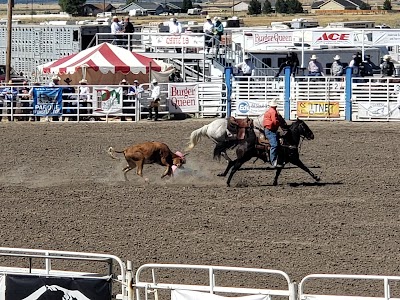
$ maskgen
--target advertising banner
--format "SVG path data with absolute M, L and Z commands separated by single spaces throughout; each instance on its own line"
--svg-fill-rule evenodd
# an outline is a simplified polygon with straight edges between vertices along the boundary
M 62 88 L 48 87 L 38 87 L 33 89 L 33 114 L 37 116 L 62 116 Z
M 312 34 L 312 45 L 325 45 L 346 46 L 353 46 L 354 44 L 354 32 L 352 31 L 328 30 L 330 31 L 313 31 Z
M 376 102 L 357 102 L 358 106 L 358 118 L 383 118 L 400 119 L 400 103 Z
M 43 299 L 50 300 L 62 300 L 66 299 L 77 300 L 111 300 L 111 284 L 109 280 L 102 279 L 80 278 L 62 278 L 37 276 L 15 275 L 6 275 L 6 289 L 5 300 L 39 300 Z
M 237 297 L 227 297 L 213 294 L 209 293 L 195 291 L 183 290 L 172 290 L 171 293 L 171 300 L 270 300 L 271 298 L 270 296 L 266 295 L 252 295 Z
M 336 118 L 340 117 L 339 102 L 316 101 L 297 101 L 297 117 L 305 117 L 326 118 Z
M 258 45 L 275 46 L 293 46 L 293 32 L 291 31 L 276 31 L 274 32 L 254 32 L 252 33 L 254 46 Z
M 400 30 L 392 30 L 388 31 L 373 31 L 372 34 L 373 45 L 393 46 L 398 45 L 400 44 Z
M 94 87 L 94 94 L 97 100 L 95 103 L 94 114 L 99 115 L 116 115 L 122 113 L 122 87 L 114 88 L 106 87 L 102 88 Z
M 267 101 L 256 101 L 246 100 L 244 101 L 238 101 L 238 103 L 236 109 L 236 115 L 259 115 L 265 113 L 265 112 L 269 107 Z
M 179 35 L 153 35 L 150 37 L 152 46 L 159 47 L 204 47 L 204 35 L 195 35 L 185 34 L 181 34 Z
M 177 84 L 170 83 L 168 89 L 168 108 L 170 113 L 177 113 L 181 112 L 188 113 L 194 113 L 199 111 L 198 94 L 198 84 L 175 83 Z

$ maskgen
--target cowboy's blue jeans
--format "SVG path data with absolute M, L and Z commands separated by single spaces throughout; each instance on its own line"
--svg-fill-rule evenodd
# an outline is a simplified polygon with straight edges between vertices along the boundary
M 277 158 L 278 146 L 277 133 L 269 130 L 270 129 L 265 128 L 265 134 L 268 139 L 271 146 L 270 153 L 270 161 L 272 165 L 273 163 Z

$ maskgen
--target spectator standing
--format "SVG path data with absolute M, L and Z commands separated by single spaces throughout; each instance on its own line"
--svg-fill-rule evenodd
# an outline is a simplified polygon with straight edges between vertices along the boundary
M 374 64 L 371 60 L 371 56 L 370 55 L 366 55 L 365 54 L 363 63 L 364 67 L 363 72 L 364 72 L 363 76 L 373 76 L 374 72 L 374 70 L 380 70 L 380 67 Z
M 68 100 L 72 100 L 76 99 L 74 95 L 73 94 L 75 93 L 75 89 L 74 87 L 70 85 L 72 81 L 70 78 L 67 78 L 63 81 L 65 82 L 67 86 L 63 87 L 63 97 L 62 95 L 63 100 L 67 100 L 65 102 L 63 101 L 66 106 L 67 107 L 63 109 L 63 113 L 68 115 L 71 114 L 76 114 L 76 110 L 73 110 L 71 109 L 74 104 L 77 105 L 73 102 L 69 101 Z M 64 118 L 65 121 L 68 121 L 70 117 L 66 116 Z
M 22 114 L 26 115 L 30 114 L 30 110 L 28 109 L 30 105 L 30 97 L 29 92 L 30 90 L 28 86 L 28 82 L 27 81 L 23 81 L 23 85 L 19 92 L 21 95 L 20 100 L 21 98 L 21 107 L 23 107 L 22 112 Z M 24 121 L 28 121 L 29 120 L 29 116 L 24 116 L 20 118 L 20 119 Z
M 204 23 L 203 27 L 203 31 L 205 35 L 205 44 L 207 53 L 209 53 L 213 43 L 214 24 L 213 23 L 211 20 L 210 14 L 206 16 L 206 20 Z
M 215 17 L 214 30 L 214 36 L 216 51 L 216 55 L 218 55 L 219 51 L 220 44 L 222 39 L 222 36 L 224 32 L 224 27 L 219 17 Z
M 91 92 L 89 87 L 87 85 L 88 81 L 85 79 L 83 79 L 79 81 L 80 86 L 79 89 L 79 107 L 82 107 L 87 108 L 80 111 L 81 114 L 89 114 L 91 111 L 92 103 L 89 102 L 91 98 L 90 96 Z M 87 118 L 87 116 L 83 117 L 86 118 Z
M 340 60 L 341 59 L 339 55 L 337 55 L 333 58 L 334 60 L 333 64 L 332 62 L 331 71 L 331 75 L 334 76 L 342 76 L 344 74 L 344 70 L 343 65 Z
M 183 82 L 183 80 L 179 71 L 180 70 L 175 69 L 175 70 L 169 77 L 169 81 L 172 82 Z
M 154 120 L 154 121 L 158 121 L 158 115 L 160 103 L 161 90 L 156 79 L 153 79 L 152 81 L 152 85 L 150 89 L 151 91 L 151 100 L 150 104 L 148 108 L 149 110 L 149 114 L 147 120 L 151 120 L 153 116 L 153 108 L 154 110 L 154 115 L 155 113 Z
M 310 61 L 308 65 L 308 76 L 324 76 L 323 68 L 321 63 L 317 60 L 319 58 L 314 54 L 313 54 L 310 59 Z
M 1 90 L 1 94 L 4 99 L 6 102 L 6 107 L 12 107 L 11 109 L 7 109 L 7 114 L 11 114 L 13 113 L 12 110 L 16 107 L 16 103 L 17 99 L 18 91 L 14 86 L 13 88 L 13 84 L 12 80 L 9 80 L 8 85 L 8 86 Z M 9 116 L 7 120 L 10 121 L 11 121 L 11 116 Z
M 380 67 L 381 67 L 381 73 L 383 77 L 387 77 L 395 75 L 394 74 L 394 70 L 395 70 L 393 62 L 391 62 L 391 56 L 389 55 L 384 55 L 383 60 L 383 62 Z
M 244 61 L 240 63 L 235 66 L 238 70 L 240 70 L 242 74 L 240 75 L 245 76 L 255 76 L 255 68 L 253 63 L 248 55 L 244 55 Z
M 357 54 L 353 54 L 352 59 L 349 63 L 349 67 L 353 68 L 352 69 L 352 75 L 356 77 L 359 76 L 361 76 L 363 72 L 362 69 L 362 57 L 360 52 L 355 53 Z
M 120 35 L 117 35 L 122 32 L 122 29 L 117 16 L 115 16 L 111 19 L 113 20 L 111 24 L 111 34 L 115 35 L 114 36 L 114 40 L 116 45 L 118 45 L 120 44 L 119 39 L 120 41 Z
M 129 89 L 128 95 L 134 96 L 134 99 L 138 99 L 141 98 L 140 96 L 143 91 L 143 89 L 140 85 L 138 80 L 134 80 L 133 84 Z
M 132 37 L 131 33 L 134 33 L 134 27 L 130 20 L 129 16 L 126 16 L 124 22 L 123 26 L 123 30 L 121 30 L 125 33 L 127 33 L 129 34 L 125 36 L 127 40 L 128 44 L 128 50 L 130 50 L 131 43 Z
M 182 27 L 181 23 L 177 21 L 177 17 L 176 19 L 175 17 L 170 19 L 169 28 L 169 33 L 172 34 L 177 35 L 182 33 Z M 182 51 L 181 47 L 177 47 L 176 50 L 177 53 L 181 53 Z
M 48 86 L 50 87 L 54 87 L 59 86 L 59 83 L 61 79 L 58 75 L 52 77 L 52 82 L 51 80 Z M 46 116 L 44 120 L 48 122 L 48 121 L 59 120 L 59 118 L 57 117 L 50 117 Z
M 122 79 L 119 84 L 121 87 L 122 85 L 122 96 L 123 102 L 122 104 L 123 108 L 122 110 L 123 114 L 121 118 L 121 121 L 126 121 L 127 119 L 125 116 L 125 114 L 130 114 L 133 112 L 129 109 L 125 109 L 125 107 L 128 107 L 133 105 L 133 103 L 131 102 L 127 102 L 129 97 L 128 95 L 129 91 L 128 83 L 126 79 Z M 130 119 L 132 118 L 130 117 L 129 117 Z

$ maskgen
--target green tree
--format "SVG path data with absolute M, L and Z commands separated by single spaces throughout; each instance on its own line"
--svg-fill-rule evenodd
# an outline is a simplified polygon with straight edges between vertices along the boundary
M 192 1 L 190 0 L 183 0 L 182 8 L 182 12 L 183 12 L 187 13 L 188 9 L 192 9 L 193 7 Z
M 303 13 L 303 8 L 301 2 L 298 0 L 288 0 L 286 1 L 287 9 L 287 13 L 293 14 L 298 13 Z
M 275 4 L 275 11 L 278 13 L 287 13 L 288 9 L 287 4 L 285 0 L 277 0 Z
M 251 0 L 248 7 L 248 14 L 250 15 L 254 15 L 261 14 L 261 3 L 257 0 Z
M 359 6 L 360 10 L 371 10 L 371 6 L 367 4 L 364 2 L 362 2 Z
M 86 0 L 59 0 L 58 4 L 60 5 L 62 11 L 63 11 L 69 14 L 76 15 L 82 14 L 82 10 L 83 6 L 86 2 Z
M 265 0 L 265 1 L 262 7 L 262 13 L 264 14 L 268 14 L 273 12 L 272 7 L 272 6 L 269 0 Z
M 385 0 L 383 4 L 383 10 L 392 10 L 392 7 L 391 0 Z

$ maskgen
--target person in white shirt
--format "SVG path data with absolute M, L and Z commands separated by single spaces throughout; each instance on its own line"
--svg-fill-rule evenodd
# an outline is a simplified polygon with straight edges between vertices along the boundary
M 181 34 L 182 32 L 182 26 L 180 22 L 178 22 L 176 18 L 172 18 L 170 19 L 169 28 L 169 33 L 176 35 Z M 176 48 L 176 52 L 179 53 L 183 52 L 181 51 L 183 50 L 179 47 L 180 48 Z
M 79 88 L 79 99 L 84 101 L 79 101 L 80 107 L 92 107 L 92 103 L 89 103 L 91 97 L 90 96 L 91 92 L 89 87 L 87 85 L 87 80 L 85 79 L 83 79 L 78 82 L 82 85 Z M 86 110 L 81 110 L 80 113 L 83 114 L 88 114 L 92 111 L 88 109 Z
M 52 80 L 49 84 L 48 86 L 50 87 L 54 87 L 58 85 L 59 85 L 59 81 L 62 79 L 58 76 L 54 76 L 53 75 Z
M 156 79 L 153 79 L 152 81 L 152 85 L 150 89 L 151 91 L 151 102 L 148 108 L 149 110 L 149 114 L 147 120 L 151 120 L 153 116 L 153 108 L 154 110 L 154 121 L 158 121 L 158 111 L 160 104 L 160 98 L 161 92 L 160 87 Z
M 209 53 L 210 49 L 212 46 L 212 42 L 214 29 L 214 25 L 209 15 L 207 15 L 206 18 L 206 20 L 203 26 L 203 31 L 205 35 L 205 45 L 207 49 L 207 53 Z
M 255 68 L 253 63 L 248 55 L 244 55 L 244 60 L 243 62 L 236 65 L 235 67 L 242 72 L 242 76 L 255 76 Z
M 116 45 L 118 45 L 120 44 L 119 39 L 121 39 L 122 36 L 117 34 L 122 32 L 121 24 L 120 26 L 119 20 L 117 16 L 114 16 L 113 19 L 113 21 L 111 25 L 111 34 L 115 35 L 114 36 Z

